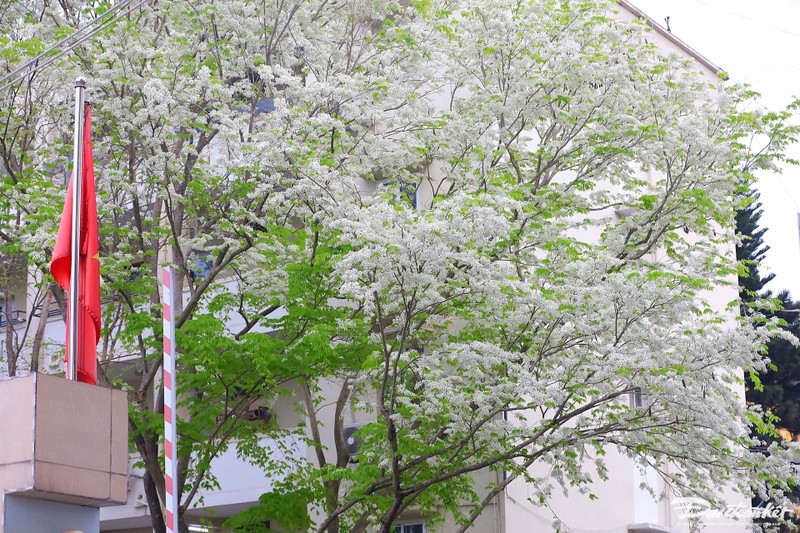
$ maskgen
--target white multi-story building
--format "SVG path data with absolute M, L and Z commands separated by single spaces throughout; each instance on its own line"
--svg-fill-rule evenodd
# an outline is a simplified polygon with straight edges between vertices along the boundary
M 650 471 L 640 469 L 631 458 L 612 451 L 606 459 L 610 479 L 595 482 L 591 489 L 599 498 L 592 500 L 578 493 L 554 494 L 545 507 L 530 502 L 539 498 L 531 486 L 520 480 L 510 484 L 486 509 L 470 531 L 493 533 L 522 533 L 555 531 L 554 521 L 560 521 L 562 530 L 577 533 L 612 533 L 689 532 L 689 524 L 683 516 L 684 509 L 673 500 L 663 481 Z M 200 490 L 195 508 L 188 513 L 196 531 L 214 530 L 227 518 L 257 503 L 262 494 L 270 491 L 280 474 L 266 474 L 238 457 L 233 449 L 214 459 L 212 470 L 220 485 L 219 491 Z M 101 509 L 101 530 L 134 533 L 150 531 L 150 519 L 141 470 L 136 467 L 137 455 L 130 458 L 128 503 L 124 506 Z M 697 68 L 713 82 L 718 79 L 721 70 L 666 30 L 653 22 L 626 0 L 620 0 L 621 17 L 645 19 L 654 30 L 645 36 L 666 51 L 678 53 L 693 60 Z M 35 329 L 39 320 L 47 319 L 46 339 L 55 346 L 65 337 L 63 321 L 55 306 L 39 317 L 26 317 L 24 300 L 33 301 L 40 296 L 26 291 L 24 275 L 15 287 L 15 300 L 3 304 L 10 312 L 2 315 L 18 322 L 15 327 Z M 423 518 L 410 512 L 397 528 L 398 533 L 448 532 L 457 530 L 454 524 L 427 525 Z M 285 449 L 292 449 L 297 461 L 313 460 L 312 453 L 299 438 L 290 446 L 280 446 L 271 438 L 264 438 L 261 445 L 272 453 L 287 453 Z M 299 424 L 298 414 L 288 399 L 270 407 L 284 425 Z M 747 530 L 747 524 L 728 520 L 708 524 L 708 531 L 733 532 Z M 721 289 L 712 298 L 721 310 L 737 296 L 734 283 L 728 289 Z M 127 366 L 123 357 L 106 369 L 109 373 L 124 379 L 136 370 Z M 489 486 L 497 483 L 504 474 L 485 471 L 476 475 L 476 486 Z M 355 428 L 363 422 L 355 412 L 346 412 L 346 423 Z M 322 407 L 318 414 L 321 419 L 334 420 L 334 406 Z M 417 203 L 424 205 L 431 193 L 423 185 L 417 192 Z M 730 505 L 749 506 L 749 501 L 742 497 L 730 495 Z M 537 476 L 547 478 L 546 466 L 537 467 Z M 654 489 L 656 498 L 643 487 L 645 481 Z M 723 253 L 734 255 L 733 242 Z M 49 361 L 47 366 L 58 367 L 58 361 Z

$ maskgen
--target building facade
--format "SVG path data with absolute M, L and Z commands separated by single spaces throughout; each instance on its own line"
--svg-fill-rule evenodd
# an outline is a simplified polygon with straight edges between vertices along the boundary
M 608 533 L 689 532 L 692 526 L 687 518 L 686 503 L 676 498 L 665 481 L 652 469 L 617 451 L 609 451 L 607 458 L 608 480 L 593 480 L 591 490 L 597 499 L 591 499 L 576 490 L 548 495 L 546 506 L 539 503 L 541 496 L 534 486 L 520 479 L 511 483 L 488 504 L 469 530 L 478 532 L 507 533 L 570 531 L 577 533 Z M 224 520 L 257 504 L 261 495 L 268 492 L 285 477 L 282 473 L 265 473 L 238 457 L 235 450 L 231 449 L 213 459 L 211 469 L 218 481 L 219 488 L 199 490 L 194 507 L 187 514 L 191 531 L 215 531 L 220 529 Z M 100 511 L 101 530 L 134 533 L 150 531 L 150 514 L 139 456 L 133 453 L 130 462 L 127 505 L 105 508 Z M 18 320 L 14 327 L 36 329 L 40 321 L 46 320 L 45 338 L 47 346 L 58 346 L 64 337 L 64 325 L 55 301 L 39 317 L 17 318 L 26 315 L 20 300 L 25 296 L 32 310 L 42 298 L 23 277 L 15 290 L 18 295 L 13 304 L 6 301 L 6 320 Z M 626 19 L 642 18 L 655 30 L 640 37 L 654 43 L 666 53 L 675 53 L 692 60 L 710 83 L 716 82 L 722 71 L 673 35 L 653 22 L 626 0 L 621 0 L 619 17 Z M 430 523 L 412 507 L 397 525 L 397 533 L 455 533 L 461 527 L 453 522 Z M 288 460 L 315 462 L 315 452 L 299 438 L 280 441 L 265 436 L 260 442 L 262 448 L 273 454 L 295 453 Z M 303 423 L 290 394 L 268 408 L 284 427 L 297 427 Z M 119 357 L 105 367 L 105 374 L 124 383 L 132 383 L 143 370 L 124 357 Z M 414 206 L 420 208 L 430 205 L 433 197 L 432 184 L 444 182 L 434 161 L 429 171 L 434 180 L 422 184 L 412 193 Z M 707 532 L 735 532 L 748 530 L 749 522 L 706 519 Z M 506 473 L 484 470 L 474 474 L 475 485 L 486 490 L 505 481 Z M 718 290 L 710 298 L 720 312 L 738 296 L 733 273 L 730 287 Z M 343 412 L 345 434 L 354 432 L 368 420 L 364 412 L 348 407 Z M 334 427 L 337 418 L 335 405 L 331 402 L 317 410 L 317 418 Z M 747 499 L 732 493 L 726 498 L 731 506 L 750 506 Z M 545 479 L 550 475 L 547 465 L 531 467 L 533 477 Z M 331 381 L 321 395 L 334 399 L 340 384 Z M 380 192 L 381 184 L 365 180 L 361 185 L 365 192 Z M 331 459 L 336 446 L 332 436 L 322 440 Z M 60 361 L 51 357 L 43 367 L 57 371 Z M 719 253 L 734 257 L 733 240 Z M 639 391 L 630 395 L 630 403 L 642 402 Z M 659 176 L 642 172 L 641 179 L 655 181 Z M 669 260 L 655 251 L 650 255 L 653 261 Z M 283 310 L 277 309 L 273 316 L 278 317 Z M 727 312 L 733 322 L 733 310 Z M 624 218 L 624 211 L 615 215 Z

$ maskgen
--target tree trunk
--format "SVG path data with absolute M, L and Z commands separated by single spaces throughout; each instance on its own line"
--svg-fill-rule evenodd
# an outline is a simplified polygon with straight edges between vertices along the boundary
M 190 533 L 184 516 L 182 513 L 179 515 L 178 524 L 178 529 L 179 533 Z
M 31 357 L 30 371 L 33 373 L 38 372 L 41 358 L 41 354 L 44 336 L 49 316 L 49 311 L 53 297 L 52 291 L 48 288 L 45 293 L 41 306 L 41 310 L 39 320 L 33 342 Z
M 8 280 L 6 280 L 6 284 L 4 288 L 4 307 L 3 312 L 5 320 L 5 343 L 8 372 L 9 377 L 16 377 L 17 369 L 17 365 L 18 353 L 15 348 L 14 343 L 14 334 L 12 310 L 12 297 Z
M 163 515 L 160 510 L 165 501 L 165 479 L 161 467 L 158 443 L 158 435 L 153 433 L 146 429 L 137 427 L 133 419 L 129 418 L 129 430 L 133 437 L 134 442 L 144 464 L 146 475 L 145 492 L 148 502 L 148 506 L 151 510 L 154 506 L 159 508 L 159 514 L 151 512 L 151 522 L 155 530 L 160 533 L 165 531 L 165 524 Z
M 153 528 L 155 533 L 166 533 L 166 526 L 161 506 L 159 503 L 158 491 L 149 472 L 145 471 L 144 477 L 143 477 L 145 493 L 147 500 Z

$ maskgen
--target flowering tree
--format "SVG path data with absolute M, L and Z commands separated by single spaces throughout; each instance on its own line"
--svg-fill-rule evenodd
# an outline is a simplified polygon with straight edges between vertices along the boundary
M 712 83 L 686 59 L 665 57 L 643 39 L 643 25 L 619 21 L 611 5 L 590 1 L 265 1 L 222 0 L 144 5 L 34 79 L 42 106 L 28 112 L 30 123 L 46 125 L 25 160 L 37 187 L 5 181 L 14 214 L 34 198 L 54 197 L 49 157 L 64 146 L 69 104 L 48 96 L 80 71 L 88 75 L 94 101 L 106 319 L 101 348 L 104 363 L 123 356 L 142 370 L 130 416 L 131 435 L 144 464 L 154 528 L 163 529 L 159 508 L 165 482 L 158 454 L 161 401 L 158 263 L 173 263 L 187 296 L 177 310 L 182 419 L 179 428 L 182 513 L 191 507 L 200 488 L 215 486 L 209 462 L 232 442 L 268 470 L 291 469 L 285 485 L 237 523 L 269 519 L 292 529 L 390 532 L 401 513 L 411 508 L 434 519 L 449 513 L 466 529 L 507 484 L 519 479 L 536 484 L 544 502 L 557 484 L 591 490 L 587 453 L 596 455 L 592 470 L 604 477 L 603 450 L 614 447 L 663 474 L 677 492 L 713 497 L 715 487 L 733 484 L 744 490 L 766 479 L 783 480 L 779 458 L 750 454 L 749 425 L 763 422 L 741 402 L 742 370 L 763 370 L 760 350 L 772 330 L 737 315 L 733 222 L 735 188 L 755 168 L 771 164 L 794 134 L 783 115 L 749 111 L 753 93 Z M 287 465 L 257 449 L 258 432 L 238 417 L 256 398 L 267 401 L 287 390 L 295 391 L 315 460 L 307 465 Z M 110 6 L 34 3 L 10 17 L 20 26 L 5 42 L 4 66 L 21 63 L 31 35 L 65 34 Z M 55 208 L 44 223 L 24 226 L 13 240 L 20 247 L 51 241 Z M 364 420 L 356 463 L 347 451 L 343 420 L 346 412 Z M 475 474 L 505 470 L 505 481 L 487 488 L 475 484 Z M 548 483 L 532 477 L 530 467 L 546 462 L 555 474 Z M 718 294 L 731 294 L 729 308 L 710 301 Z M 285 509 L 315 509 L 314 525 L 305 513 L 286 513 Z M 630 404 L 636 390 L 647 390 L 644 402 Z M 7 111 L 21 97 L 3 93 Z M 330 402 L 334 412 L 327 422 L 319 415 Z M 764 148 L 750 153 L 753 138 Z
M 48 165 L 45 172 L 44 161 L 59 161 L 56 145 L 43 145 L 42 130 L 53 124 L 52 107 L 41 95 L 56 91 L 54 78 L 44 78 L 13 85 L 2 90 L 3 109 L 0 130 L 0 261 L 0 326 L 3 339 L 0 360 L 3 364 L 2 374 L 14 377 L 20 371 L 37 371 L 40 359 L 48 354 L 44 345 L 44 331 L 36 326 L 36 317 L 50 307 L 53 296 L 48 283 L 42 282 L 40 266 L 45 262 L 50 239 L 34 241 L 37 226 L 50 224 L 57 209 L 57 201 L 50 203 L 52 184 L 51 172 L 57 172 L 55 165 Z M 24 61 L 42 51 L 41 41 L 30 35 L 29 28 L 36 16 L 31 5 L 10 3 L 0 8 L 0 40 L 2 47 L 0 62 L 4 70 Z M 40 209 L 33 209 L 30 198 L 43 199 Z M 26 277 L 37 280 L 37 284 L 26 291 Z

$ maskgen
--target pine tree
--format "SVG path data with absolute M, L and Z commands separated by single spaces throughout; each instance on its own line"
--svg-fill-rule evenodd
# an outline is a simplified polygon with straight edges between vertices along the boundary
M 749 399 L 768 408 L 781 419 L 777 425 L 783 430 L 789 431 L 783 436 L 795 440 L 800 436 L 800 349 L 783 339 L 774 339 L 768 343 L 768 351 L 769 357 L 776 369 L 761 376 L 762 390 L 750 390 Z M 800 303 L 791 299 L 788 291 L 783 291 L 776 297 L 780 300 L 784 310 L 776 313 L 778 317 L 786 321 L 786 329 L 796 337 L 800 338 L 800 318 L 796 312 L 800 307 Z
M 784 339 L 774 338 L 767 343 L 767 355 L 771 362 L 771 370 L 760 374 L 757 381 L 746 374 L 746 401 L 751 404 L 758 404 L 781 420 L 775 423 L 782 438 L 794 440 L 800 432 L 800 350 Z M 746 193 L 747 207 L 736 212 L 736 227 L 740 240 L 736 248 L 737 259 L 745 269 L 741 270 L 738 279 L 742 313 L 746 314 L 750 305 L 759 298 L 769 298 L 773 296 L 765 287 L 774 277 L 773 272 L 762 276 L 759 266 L 769 248 L 762 240 L 767 228 L 758 227 L 763 211 L 758 192 L 751 189 Z M 800 323 L 797 312 L 790 312 L 799 308 L 800 303 L 792 300 L 788 291 L 783 290 L 777 296 L 782 310 L 770 314 L 786 321 L 786 329 L 800 339 Z M 754 520 L 759 526 L 785 533 L 796 531 L 794 524 L 777 524 L 773 519 L 758 519 Z M 756 496 L 752 501 L 753 507 L 764 507 L 771 503 Z M 800 495 L 796 490 L 787 496 L 793 501 L 797 501 Z M 770 440 L 770 436 L 758 435 L 762 439 Z
M 770 248 L 763 241 L 763 236 L 768 228 L 759 228 L 759 221 L 763 212 L 762 205 L 759 201 L 759 193 L 751 189 L 746 195 L 749 200 L 748 206 L 736 212 L 736 229 L 742 240 L 736 247 L 737 260 L 743 265 L 747 267 L 747 273 L 739 273 L 739 287 L 740 297 L 743 303 L 753 302 L 764 289 L 765 285 L 774 278 L 775 274 L 771 273 L 763 277 L 759 271 L 759 265 Z M 768 296 L 769 292 L 763 295 Z
M 784 437 L 795 439 L 800 432 L 800 350 L 784 339 L 772 339 L 767 346 L 768 356 L 772 363 L 773 370 L 759 375 L 760 387 L 756 387 L 752 381 L 748 380 L 747 402 L 759 404 L 780 418 L 778 427 L 787 432 Z M 763 237 L 768 229 L 759 227 L 759 221 L 763 211 L 758 192 L 750 190 L 746 196 L 751 200 L 747 207 L 738 211 L 736 215 L 737 232 L 742 238 L 736 249 L 737 259 L 747 268 L 747 272 L 739 274 L 739 289 L 744 311 L 746 305 L 759 298 L 771 298 L 773 293 L 765 289 L 766 284 L 774 278 L 774 274 L 761 275 L 759 266 L 769 248 L 763 241 Z M 782 291 L 775 297 L 779 300 L 782 311 L 778 311 L 773 314 L 786 322 L 785 329 L 800 339 L 800 315 L 796 312 L 800 307 L 800 302 L 793 301 L 788 291 Z

